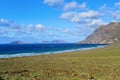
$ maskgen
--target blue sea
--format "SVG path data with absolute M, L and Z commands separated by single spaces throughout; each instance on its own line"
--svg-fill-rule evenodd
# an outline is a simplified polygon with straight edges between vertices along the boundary
M 9 58 L 14 57 L 29 56 L 39 55 L 46 54 L 53 54 L 67 52 L 71 52 L 75 51 L 86 50 L 90 49 L 99 48 L 107 46 L 106 44 L 82 44 L 66 43 L 55 43 L 53 44 L 0 44 L 0 58 Z

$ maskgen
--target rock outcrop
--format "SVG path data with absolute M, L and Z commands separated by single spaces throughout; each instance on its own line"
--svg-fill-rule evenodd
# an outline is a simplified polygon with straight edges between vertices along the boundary
M 93 32 L 93 34 L 89 36 L 84 40 L 78 43 L 89 44 L 110 44 L 115 42 L 120 41 L 120 22 L 112 22 L 107 25 L 102 25 L 97 29 Z

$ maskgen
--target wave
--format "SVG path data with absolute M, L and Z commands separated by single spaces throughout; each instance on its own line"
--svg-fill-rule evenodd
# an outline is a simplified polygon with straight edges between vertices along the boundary
M 67 52 L 73 52 L 77 51 L 88 50 L 93 49 L 107 47 L 105 45 L 103 46 L 99 45 L 101 46 L 92 47 L 86 48 L 72 49 L 68 50 L 56 51 L 47 52 L 37 53 L 33 52 L 29 53 L 23 53 L 9 54 L 2 54 L 1 53 L 0 58 L 10 58 L 17 57 L 30 56 L 34 56 L 48 54 L 55 54 Z

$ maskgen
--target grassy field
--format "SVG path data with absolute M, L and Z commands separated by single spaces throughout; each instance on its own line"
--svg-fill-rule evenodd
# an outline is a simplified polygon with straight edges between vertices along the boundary
M 83 51 L 73 52 L 57 54 L 46 55 L 27 57 L 14 58 L 4 59 L 0 59 L 0 80 L 91 80 L 91 78 L 94 78 L 94 80 L 120 80 L 120 43 L 117 43 L 113 45 L 105 48 L 96 49 Z

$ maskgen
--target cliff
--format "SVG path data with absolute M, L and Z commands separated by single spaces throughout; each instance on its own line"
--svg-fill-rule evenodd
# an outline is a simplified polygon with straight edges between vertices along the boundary
M 97 29 L 93 32 L 93 34 L 89 36 L 84 40 L 78 43 L 87 44 L 110 44 L 115 42 L 120 41 L 120 22 L 112 22 L 106 25 L 102 25 Z

